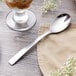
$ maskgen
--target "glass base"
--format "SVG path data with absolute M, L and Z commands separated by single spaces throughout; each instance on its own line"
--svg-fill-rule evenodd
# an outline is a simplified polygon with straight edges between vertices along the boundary
M 11 12 L 7 15 L 6 22 L 8 26 L 9 27 L 13 30 L 18 31 L 25 31 L 30 29 L 30 27 L 31 29 L 33 25 L 34 26 L 36 22 L 36 17 L 33 12 L 32 12 L 28 10 L 26 10 L 28 17 L 28 18 L 27 22 L 19 24 L 14 21 L 12 17 L 13 17 L 14 13 L 14 11 Z

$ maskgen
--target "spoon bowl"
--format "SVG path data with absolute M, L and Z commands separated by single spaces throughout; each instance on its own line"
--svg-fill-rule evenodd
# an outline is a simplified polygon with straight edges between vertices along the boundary
M 71 19 L 70 15 L 65 13 L 64 14 L 60 14 L 59 17 L 58 15 L 50 28 L 50 31 L 53 33 L 58 33 L 63 31 L 69 26 Z
M 34 42 L 22 49 L 14 56 L 9 60 L 9 64 L 14 65 L 20 58 L 34 46 L 42 39 L 48 35 L 54 33 L 52 34 L 62 32 L 64 30 L 69 26 L 71 19 L 70 15 L 65 13 L 64 14 L 60 14 L 60 15 L 56 17 L 55 21 L 53 22 L 52 27 L 51 25 L 49 30 L 50 31 L 48 31 L 36 39 Z

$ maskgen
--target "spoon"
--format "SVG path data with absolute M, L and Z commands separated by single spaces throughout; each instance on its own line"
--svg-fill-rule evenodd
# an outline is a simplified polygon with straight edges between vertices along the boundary
M 34 42 L 22 49 L 14 56 L 8 61 L 10 63 L 8 64 L 14 65 L 23 55 L 27 52 L 35 45 L 42 39 L 48 35 L 51 34 L 53 34 L 61 32 L 67 28 L 69 26 L 71 19 L 70 15 L 66 13 L 62 13 L 64 14 L 61 14 L 58 16 L 56 18 L 49 30 L 50 31 L 48 31 L 36 39 Z

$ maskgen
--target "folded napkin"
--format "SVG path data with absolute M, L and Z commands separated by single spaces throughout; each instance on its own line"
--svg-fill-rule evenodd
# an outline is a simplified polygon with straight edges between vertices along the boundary
M 40 41 L 37 46 L 38 58 L 39 65 L 42 72 L 44 76 L 48 76 L 50 72 L 55 70 L 59 68 L 64 65 L 64 64 L 67 60 L 67 58 L 72 57 L 70 56 L 76 57 L 76 25 L 75 24 L 71 24 L 71 26 L 69 28 L 62 32 L 58 34 L 51 34 Z M 49 26 L 50 28 L 49 24 L 41 24 L 40 28 L 39 29 L 39 33 L 38 31 L 39 36 L 44 33 L 48 30 L 49 30 Z

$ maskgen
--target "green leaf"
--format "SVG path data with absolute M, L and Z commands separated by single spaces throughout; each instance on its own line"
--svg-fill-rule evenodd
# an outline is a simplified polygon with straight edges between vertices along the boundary
M 71 59 L 70 57 L 62 68 L 58 69 L 58 71 L 51 72 L 50 75 L 51 76 L 73 76 L 73 74 L 74 74 L 76 70 L 75 71 L 76 65 L 76 59 L 73 57 L 71 57 Z
M 49 11 L 49 10 L 53 10 L 57 8 L 58 6 L 58 2 L 62 0 L 44 0 L 43 6 L 41 8 L 42 12 L 45 13 Z

